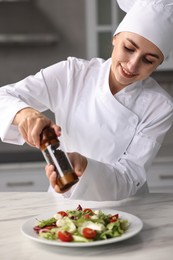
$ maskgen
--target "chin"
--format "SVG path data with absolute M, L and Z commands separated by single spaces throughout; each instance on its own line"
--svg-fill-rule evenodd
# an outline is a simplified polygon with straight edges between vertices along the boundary
M 119 77 L 119 79 L 117 80 L 119 84 L 125 87 L 135 82 L 135 80 L 123 79 L 125 78 Z

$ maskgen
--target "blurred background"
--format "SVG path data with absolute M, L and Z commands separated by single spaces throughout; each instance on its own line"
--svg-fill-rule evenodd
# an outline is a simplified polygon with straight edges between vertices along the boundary
M 111 41 L 113 33 L 124 14 L 118 7 L 115 0 L 11 0 L 0 0 L 0 86 L 16 82 L 29 75 L 34 74 L 43 68 L 65 59 L 69 56 L 74 56 L 80 58 L 89 59 L 93 57 L 109 58 L 112 50 Z M 0 191 L 46 191 L 49 185 L 44 171 L 45 163 L 42 155 L 40 151 L 27 145 L 20 146 L 3 143 L 0 140 Z M 157 156 L 148 175 L 149 187 L 151 192 L 173 192 L 173 128 L 171 128 L 166 137 L 164 143 Z M 165 62 L 158 69 L 152 76 L 173 96 L 173 55 L 171 54 Z M 53 118 L 51 112 L 47 110 L 46 114 Z

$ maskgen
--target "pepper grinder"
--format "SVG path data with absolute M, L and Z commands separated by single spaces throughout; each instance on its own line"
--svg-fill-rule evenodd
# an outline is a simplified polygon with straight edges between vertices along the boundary
M 68 157 L 55 133 L 54 129 L 49 127 L 45 127 L 47 128 L 44 128 L 40 136 L 40 149 L 47 163 L 50 164 L 54 165 L 57 176 L 57 183 L 61 191 L 63 191 L 69 188 L 73 185 L 79 180 L 78 177 L 75 172 Z

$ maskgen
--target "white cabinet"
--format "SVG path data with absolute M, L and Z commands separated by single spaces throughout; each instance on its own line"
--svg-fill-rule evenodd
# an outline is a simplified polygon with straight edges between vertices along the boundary
M 158 192 L 173 193 L 173 157 L 169 157 L 165 158 L 155 158 L 157 159 L 153 162 L 152 166 L 147 175 L 148 180 L 149 190 L 151 192 Z
M 40 162 L 32 162 L 30 163 L 19 163 L 1 164 L 0 167 L 0 192 L 27 191 L 46 191 L 48 190 L 49 182 L 45 174 L 45 165 L 47 164 Z

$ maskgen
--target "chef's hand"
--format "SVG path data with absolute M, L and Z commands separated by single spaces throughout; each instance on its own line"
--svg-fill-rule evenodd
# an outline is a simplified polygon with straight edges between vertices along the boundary
M 43 129 L 47 126 L 48 126 L 54 129 L 57 136 L 61 136 L 61 128 L 58 126 L 56 124 L 43 114 L 32 108 L 28 107 L 19 111 L 14 118 L 12 124 L 17 125 L 19 130 L 19 131 L 26 142 L 28 144 L 35 147 L 40 148 L 40 135 Z
M 72 153 L 68 153 L 69 158 L 76 174 L 79 178 L 83 174 L 87 166 L 87 158 L 78 153 L 74 153 L 76 152 Z M 45 169 L 46 171 L 46 175 L 48 178 L 51 185 L 57 193 L 63 193 L 70 189 L 69 188 L 63 191 L 62 192 L 57 184 L 57 178 L 55 170 L 53 165 L 46 165 Z

